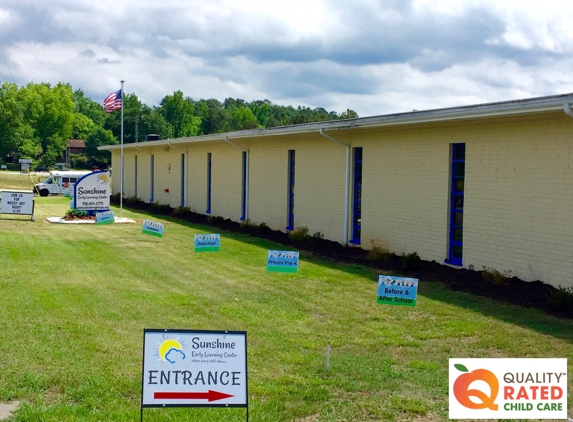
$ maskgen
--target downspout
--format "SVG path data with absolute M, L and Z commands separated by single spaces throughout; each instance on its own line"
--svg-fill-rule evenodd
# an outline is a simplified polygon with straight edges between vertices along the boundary
M 569 116 L 573 118 L 573 112 L 571 104 L 567 103 L 565 103 L 564 106 L 564 112 Z
M 188 185 L 187 181 L 189 176 L 188 170 L 189 162 L 188 155 L 188 151 L 189 150 L 185 151 L 171 144 L 171 142 L 168 142 L 168 145 L 183 152 L 184 153 L 186 158 L 185 165 L 185 179 L 186 177 L 185 183 L 184 202 L 184 206 L 187 206 L 188 200 Z
M 249 191 L 249 151 L 230 141 L 226 135 L 225 140 L 226 142 L 235 147 L 246 153 L 246 160 L 245 167 L 246 165 L 245 174 L 246 178 L 245 189 L 245 220 L 249 219 L 248 218 L 248 213 L 249 209 L 248 205 Z
M 343 243 L 346 247 L 348 244 L 348 231 L 349 209 L 349 196 L 350 174 L 350 145 L 336 139 L 329 135 L 325 134 L 323 128 L 320 128 L 319 132 L 322 136 L 342 145 L 346 147 L 346 158 L 345 181 L 345 191 L 344 214 L 344 226 Z

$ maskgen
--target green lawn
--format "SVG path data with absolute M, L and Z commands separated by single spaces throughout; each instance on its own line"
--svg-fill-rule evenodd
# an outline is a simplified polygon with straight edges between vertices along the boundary
M 251 421 L 289 421 L 308 422 L 331 421 L 448 421 L 448 359 L 452 357 L 568 357 L 570 375 L 573 365 L 573 324 L 533 310 L 504 305 L 462 293 L 448 291 L 440 283 L 420 283 L 417 307 L 411 308 L 376 304 L 376 273 L 364 267 L 328 263 L 303 253 L 298 274 L 266 273 L 266 250 L 282 248 L 268 241 L 223 232 L 220 253 L 194 253 L 193 234 L 214 232 L 210 228 L 123 210 L 123 216 L 138 220 L 136 225 L 56 225 L 47 223 L 44 217 L 65 215 L 69 198 L 36 198 L 36 221 L 0 219 L 0 403 L 19 399 L 22 403 L 13 421 L 139 421 L 143 328 L 244 330 L 248 332 L 249 408 Z M 245 421 L 245 409 L 145 409 L 144 421 Z M 141 222 L 145 218 L 165 223 L 164 238 L 141 234 Z M 325 372 L 325 348 L 329 341 L 332 347 L 330 370 Z M 569 383 L 569 409 L 572 403 L 573 389 Z
M 21 174 L 17 172 L 0 171 L 0 189 L 9 189 L 32 190 L 34 184 L 44 181 L 47 177 L 47 173 L 39 174 L 33 172 L 29 174 Z

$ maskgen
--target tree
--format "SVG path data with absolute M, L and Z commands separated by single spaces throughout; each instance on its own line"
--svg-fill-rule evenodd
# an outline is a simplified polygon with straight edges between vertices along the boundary
M 111 131 L 97 125 L 94 125 L 91 131 L 85 138 L 85 143 L 86 147 L 85 154 L 89 159 L 92 166 L 105 167 L 110 163 L 110 155 L 109 151 L 101 151 L 97 149 L 98 146 L 111 145 L 115 145 L 119 143 Z
M 4 159 L 8 154 L 15 153 L 19 156 L 30 157 L 34 157 L 40 152 L 41 148 L 39 142 L 35 142 L 32 128 L 25 119 L 23 109 L 18 97 L 19 93 L 18 87 L 14 84 L 5 82 L 0 87 L 0 159 Z
M 206 100 L 200 100 L 195 103 L 195 115 L 201 118 L 200 128 L 201 126 L 200 134 L 206 135 L 208 134 L 224 132 L 228 118 L 228 112 L 224 109 L 222 104 L 217 99 L 210 99 Z
M 165 119 L 173 128 L 173 136 L 176 138 L 181 137 L 194 136 L 198 134 L 200 130 L 201 119 L 194 115 L 194 103 L 192 99 L 188 97 L 184 98 L 182 91 L 176 91 L 172 95 L 168 95 L 163 98 L 159 107 L 159 111 Z

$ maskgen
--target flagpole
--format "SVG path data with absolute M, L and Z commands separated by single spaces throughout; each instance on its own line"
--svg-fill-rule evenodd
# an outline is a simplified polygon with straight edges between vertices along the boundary
M 123 180 L 124 174 L 123 170 L 124 160 L 123 139 L 124 125 L 124 91 L 123 93 L 124 80 L 121 80 L 121 147 L 120 170 L 120 218 L 122 218 L 122 214 L 123 192 Z

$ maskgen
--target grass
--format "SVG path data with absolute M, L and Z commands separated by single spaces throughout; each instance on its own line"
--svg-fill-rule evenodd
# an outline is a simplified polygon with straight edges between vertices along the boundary
M 32 190 L 34 184 L 44 181 L 48 177 L 45 175 L 38 175 L 34 172 L 27 174 L 21 174 L 18 172 L 0 171 L 0 189 L 11 189 L 28 190 Z
M 415 309 L 375 304 L 377 274 L 364 267 L 325 262 L 303 253 L 298 274 L 267 273 L 265 263 L 268 249 L 281 249 L 280 245 L 247 236 L 222 232 L 221 252 L 196 254 L 193 250 L 193 234 L 213 232 L 211 228 L 124 210 L 123 215 L 137 220 L 133 225 L 51 225 L 43 219 L 49 216 L 63 216 L 70 200 L 62 197 L 36 198 L 36 221 L 0 219 L 0 293 L 0 402 L 23 401 L 12 421 L 139 421 L 143 328 L 244 330 L 248 332 L 249 410 L 251 421 L 321 422 L 326 421 L 448 421 L 448 359 L 452 357 L 568 357 L 570 372 L 573 364 L 573 329 L 571 321 L 557 319 L 533 310 L 504 305 L 462 293 L 449 291 L 439 283 L 420 283 L 418 303 Z M 144 421 L 245 421 L 245 409 L 145 409 Z M 140 233 L 143 218 L 165 223 L 163 239 Z M 325 348 L 329 341 L 332 347 L 329 372 L 325 372 Z M 571 409 L 573 387 L 568 392 Z

